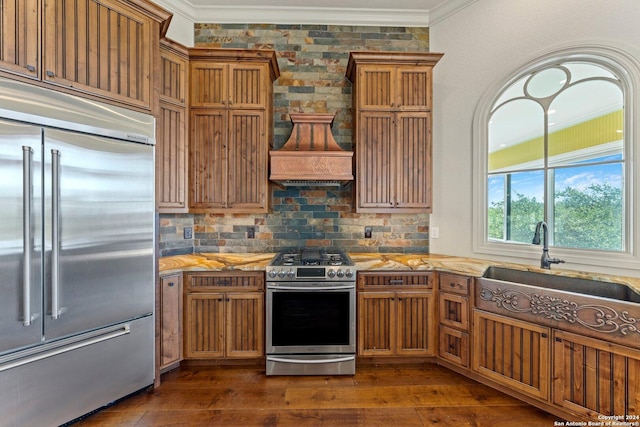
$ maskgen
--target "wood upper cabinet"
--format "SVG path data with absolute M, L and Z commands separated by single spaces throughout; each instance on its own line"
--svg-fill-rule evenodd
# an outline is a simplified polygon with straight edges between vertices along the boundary
M 264 356 L 264 272 L 208 272 L 206 273 L 187 273 L 185 277 L 185 358 L 194 359 L 219 358 L 251 358 Z
M 254 50 L 201 49 L 195 48 L 190 50 L 190 129 L 190 211 L 195 212 L 236 212 L 263 213 L 268 211 L 268 149 L 272 138 L 273 82 L 279 74 L 274 51 Z
M 354 148 L 356 159 L 356 212 L 371 212 L 410 213 L 431 211 L 432 176 L 431 131 L 432 69 L 442 55 L 434 53 L 378 52 L 351 52 L 346 75 L 353 82 Z
M 7 71 L 18 73 L 108 101 L 146 111 L 154 111 L 154 72 L 160 34 L 170 16 L 168 12 L 147 0 L 10 0 L 2 2 L 2 56 L 0 66 Z
M 555 331 L 553 346 L 553 403 L 573 412 L 599 420 L 598 414 L 608 416 L 626 416 L 637 417 L 640 413 L 640 350 L 635 349 L 563 331 Z M 637 422 L 638 417 L 627 420 Z
M 188 56 L 186 48 L 174 42 L 163 39 L 160 46 L 160 73 L 159 112 L 157 122 L 156 147 L 156 200 L 158 211 L 162 213 L 183 213 L 188 212 L 188 99 L 187 95 L 188 75 Z
M 432 65 L 413 65 L 391 64 L 385 65 L 385 58 L 389 58 L 389 54 L 381 54 L 380 63 L 369 66 L 361 66 L 358 70 L 357 79 L 359 88 L 357 101 L 360 109 L 365 110 L 408 110 L 423 111 L 431 109 L 432 93 Z M 405 53 L 391 56 L 400 60 L 407 57 Z M 364 56 L 354 53 L 352 60 L 356 61 Z
M 152 15 L 165 12 L 150 3 L 141 1 L 79 0 L 68 2 L 57 0 L 44 0 L 42 79 L 57 84 L 149 110 L 153 108 L 153 71 L 160 31 Z
M 359 289 L 358 294 L 358 356 L 432 356 L 435 352 L 435 301 L 432 289 L 432 273 L 414 273 L 382 274 L 374 272 L 358 272 Z
M 546 401 L 549 397 L 550 359 L 550 328 L 544 327 L 527 322 L 477 310 L 474 310 L 474 326 L 473 369 L 480 374 L 521 393 Z
M 191 65 L 191 73 L 193 83 L 191 87 L 192 107 L 243 108 L 251 108 L 264 109 L 268 107 L 266 103 L 270 98 L 269 89 L 272 85 L 268 68 L 270 64 L 260 64 L 212 63 L 205 61 L 194 61 Z
M 0 4 L 0 26 L 2 30 L 0 41 L 0 68 L 11 72 L 20 74 L 30 77 L 37 78 L 39 74 L 40 40 L 40 0 L 3 0 Z

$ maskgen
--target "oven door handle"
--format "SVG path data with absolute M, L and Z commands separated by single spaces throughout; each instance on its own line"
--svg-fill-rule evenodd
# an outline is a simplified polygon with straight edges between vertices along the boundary
M 354 285 L 327 286 L 316 286 L 308 287 L 298 286 L 276 285 L 271 286 L 267 285 L 267 289 L 278 290 L 311 290 L 315 291 L 320 290 L 344 290 L 355 289 Z
M 300 364 L 318 364 L 335 363 L 346 362 L 354 360 L 356 356 L 349 356 L 327 359 L 305 359 L 283 358 L 268 356 L 267 359 L 269 361 L 285 363 Z

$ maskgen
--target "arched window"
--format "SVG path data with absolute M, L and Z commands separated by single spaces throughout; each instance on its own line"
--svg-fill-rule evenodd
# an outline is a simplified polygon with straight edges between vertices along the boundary
M 624 67 L 609 55 L 601 56 L 591 53 L 565 51 L 561 54 L 550 55 L 531 64 L 516 74 L 505 84 L 485 98 L 485 108 L 480 108 L 476 118 L 476 131 L 484 137 L 474 139 L 482 144 L 481 169 L 483 195 L 477 198 L 483 211 L 478 215 L 482 222 L 476 221 L 476 236 L 481 236 L 485 247 L 508 249 L 531 244 L 537 222 L 544 221 L 548 224 L 550 247 L 576 254 L 586 251 L 610 254 L 631 254 L 633 247 L 632 172 L 632 119 L 633 79 Z

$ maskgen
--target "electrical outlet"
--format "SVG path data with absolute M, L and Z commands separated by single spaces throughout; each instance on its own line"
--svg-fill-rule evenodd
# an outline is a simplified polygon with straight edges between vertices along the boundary
M 192 239 L 193 237 L 193 231 L 192 227 L 184 227 L 183 232 L 183 238 L 186 239 Z
M 429 232 L 429 234 L 430 238 L 437 239 L 439 238 L 439 227 L 430 227 Z
M 248 227 L 247 230 L 247 238 L 250 239 L 254 239 L 255 237 L 255 227 Z
M 370 226 L 365 226 L 365 232 L 364 230 L 365 238 L 368 239 L 372 238 L 372 227 Z

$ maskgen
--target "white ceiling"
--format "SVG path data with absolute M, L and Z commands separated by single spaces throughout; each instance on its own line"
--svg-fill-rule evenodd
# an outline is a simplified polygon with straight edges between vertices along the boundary
M 429 26 L 449 16 L 477 0 L 320 0 L 313 1 L 309 0 L 156 0 L 157 3 L 171 11 L 180 14 L 189 21 L 203 23 L 265 23 L 288 24 L 366 25 L 409 26 Z

